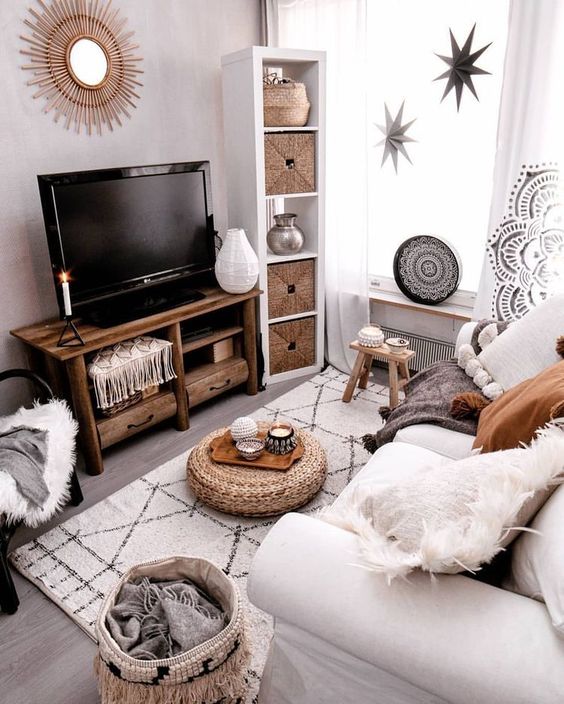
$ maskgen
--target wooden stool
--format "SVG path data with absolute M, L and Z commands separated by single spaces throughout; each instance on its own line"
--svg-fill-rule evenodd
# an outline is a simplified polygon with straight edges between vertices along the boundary
M 341 401 L 347 403 L 351 401 L 357 382 L 360 389 L 366 389 L 373 358 L 377 357 L 385 359 L 388 363 L 389 379 L 389 402 L 390 408 L 395 408 L 399 402 L 399 390 L 405 386 L 410 378 L 408 363 L 415 355 L 415 351 L 406 349 L 399 352 L 392 351 L 386 343 L 376 348 L 362 346 L 357 340 L 349 344 L 350 349 L 356 350 L 358 354 L 346 388 Z

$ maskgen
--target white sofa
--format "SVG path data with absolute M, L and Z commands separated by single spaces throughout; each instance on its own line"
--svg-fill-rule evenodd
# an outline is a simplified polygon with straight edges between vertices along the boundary
M 440 575 L 432 580 L 428 574 L 416 573 L 407 581 L 396 580 L 389 587 L 383 577 L 356 566 L 356 536 L 305 514 L 287 514 L 275 525 L 256 554 L 247 586 L 251 602 L 274 617 L 275 628 L 259 696 L 260 704 L 551 704 L 564 703 L 564 639 L 556 635 L 544 603 L 459 575 Z M 383 482 L 411 475 L 422 467 L 447 457 L 460 458 L 468 455 L 474 438 L 430 425 L 418 425 L 399 432 L 394 442 L 379 449 L 341 495 L 360 482 Z M 470 339 L 473 323 L 462 328 L 457 345 Z

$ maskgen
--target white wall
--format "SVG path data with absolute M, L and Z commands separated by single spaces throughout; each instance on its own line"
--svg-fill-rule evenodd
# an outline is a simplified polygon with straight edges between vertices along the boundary
M 140 46 L 139 53 L 144 57 L 141 98 L 131 120 L 102 136 L 77 135 L 43 113 L 41 99 L 32 100 L 33 89 L 25 84 L 32 74 L 19 68 L 26 61 L 20 50 L 24 46 L 19 36 L 26 31 L 23 21 L 30 5 L 40 9 L 33 0 L 12 0 L 0 3 L 0 72 L 3 90 L 0 99 L 0 343 L 0 370 L 26 363 L 20 343 L 9 336 L 9 329 L 36 322 L 56 314 L 56 303 L 36 181 L 36 174 L 111 167 L 209 159 L 212 166 L 212 186 L 216 226 L 222 231 L 226 225 L 226 206 L 222 120 L 220 56 L 260 42 L 260 0 L 115 0 L 114 7 L 120 9 Z M 5 381 L 0 390 L 0 413 L 20 399 L 20 387 Z

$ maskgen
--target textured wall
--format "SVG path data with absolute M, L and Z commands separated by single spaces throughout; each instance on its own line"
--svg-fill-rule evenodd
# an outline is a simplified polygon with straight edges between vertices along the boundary
M 32 0 L 12 0 L 0 3 L 0 71 L 3 89 L 0 104 L 0 369 L 25 364 L 25 359 L 19 342 L 9 336 L 9 330 L 56 314 L 56 306 L 36 179 L 36 174 L 189 160 L 210 159 L 212 167 L 212 185 L 217 228 L 221 230 L 226 227 L 226 208 L 222 124 L 220 56 L 260 42 L 260 0 L 118 0 L 114 3 L 128 19 L 129 28 L 134 30 L 144 59 L 141 98 L 131 120 L 126 120 L 124 126 L 102 136 L 75 135 L 43 113 L 41 99 L 32 100 L 32 89 L 25 84 L 31 75 L 20 68 L 25 59 L 19 52 L 23 45 L 19 38 L 29 6 L 39 6 Z M 0 413 L 20 399 L 20 387 L 5 381 L 0 392 Z

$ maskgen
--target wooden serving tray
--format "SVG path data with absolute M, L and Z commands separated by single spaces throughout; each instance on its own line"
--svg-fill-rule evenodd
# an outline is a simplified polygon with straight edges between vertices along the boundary
M 232 439 L 230 431 L 227 431 L 224 435 L 213 439 L 210 444 L 211 456 L 214 461 L 223 464 L 239 465 L 258 469 L 277 470 L 285 471 L 289 469 L 293 463 L 303 456 L 304 448 L 299 439 L 296 447 L 293 452 L 285 455 L 276 455 L 264 450 L 262 454 L 255 460 L 246 460 L 240 456 Z M 258 437 L 263 440 L 267 434 L 264 432 L 259 432 Z

